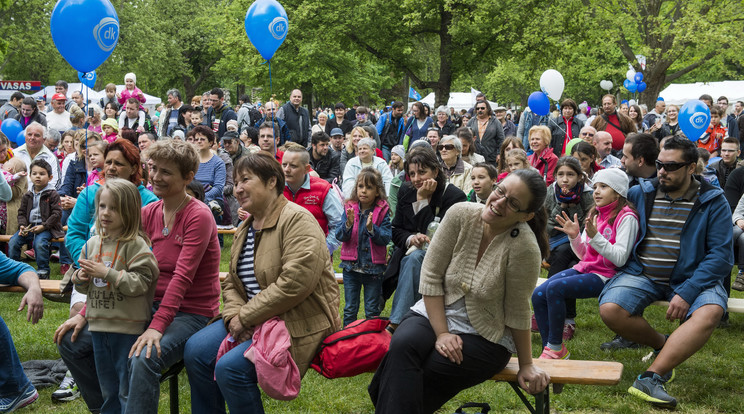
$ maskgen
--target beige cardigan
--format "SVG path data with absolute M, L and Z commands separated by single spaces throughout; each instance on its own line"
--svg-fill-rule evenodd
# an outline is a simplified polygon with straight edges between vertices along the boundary
M 451 207 L 435 234 L 423 262 L 419 291 L 424 296 L 444 296 L 445 305 L 449 305 L 464 297 L 469 320 L 477 332 L 486 339 L 495 343 L 502 338 L 506 326 L 516 329 L 529 329 L 531 313 L 529 301 L 540 272 L 541 254 L 534 234 L 526 223 L 519 223 L 512 229 L 496 236 L 487 248 L 477 266 L 476 261 L 483 230 L 483 223 L 480 217 L 484 206 L 480 204 L 464 202 Z

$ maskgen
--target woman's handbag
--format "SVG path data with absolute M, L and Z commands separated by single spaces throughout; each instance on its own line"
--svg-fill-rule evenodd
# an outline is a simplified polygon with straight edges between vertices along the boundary
M 319 350 L 310 366 L 326 378 L 352 377 L 365 372 L 374 372 L 381 362 L 389 347 L 391 336 L 385 329 L 389 324 L 388 319 L 378 318 L 370 318 L 353 322 L 343 329 L 327 337 L 322 342 Z

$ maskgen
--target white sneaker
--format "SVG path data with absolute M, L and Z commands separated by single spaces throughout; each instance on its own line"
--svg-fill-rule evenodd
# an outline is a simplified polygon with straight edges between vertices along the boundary
M 62 382 L 57 390 L 52 393 L 51 397 L 54 402 L 65 402 L 72 401 L 78 398 L 80 394 L 78 387 L 74 379 L 68 370 Z

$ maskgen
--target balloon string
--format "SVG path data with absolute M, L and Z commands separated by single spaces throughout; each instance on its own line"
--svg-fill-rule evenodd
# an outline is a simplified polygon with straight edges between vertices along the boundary
M 280 134 L 281 130 L 277 131 L 278 123 L 275 119 L 272 119 L 272 126 L 274 130 L 274 141 L 273 145 L 274 153 L 274 157 L 276 158 L 277 151 L 276 144 L 276 137 L 278 133 Z M 271 61 L 270 59 L 266 62 L 268 62 L 269 73 L 270 89 L 270 102 L 273 96 L 273 90 L 271 70 Z M 276 115 L 276 111 L 274 115 L 275 117 Z
M 89 87 L 85 91 L 86 98 L 85 99 L 85 110 L 84 117 L 87 118 L 88 114 L 89 102 L 88 104 L 89 96 Z M 88 128 L 84 126 L 85 130 L 85 138 L 86 146 L 84 154 L 87 155 L 88 143 Z M 89 216 L 90 214 L 90 207 L 88 203 L 86 203 L 86 215 Z M 87 165 L 85 169 L 86 185 L 87 185 L 89 172 L 88 172 Z M 90 234 L 90 220 L 88 223 L 88 232 L 87 230 L 86 239 Z M 86 244 L 86 259 L 88 259 L 87 248 Z M 83 160 L 84 166 L 87 156 L 85 156 Z M 83 85 L 81 85 L 81 93 L 82 95 Z M 85 79 L 85 73 L 82 78 Z

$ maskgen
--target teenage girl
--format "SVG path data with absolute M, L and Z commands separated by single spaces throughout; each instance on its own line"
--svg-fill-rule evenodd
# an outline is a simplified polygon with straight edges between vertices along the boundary
M 362 286 L 364 286 L 365 318 L 378 316 L 382 309 L 382 294 L 383 274 L 386 268 L 387 244 L 391 241 L 392 231 L 389 208 L 386 198 L 381 174 L 371 166 L 362 169 L 358 175 L 351 196 L 347 201 L 342 219 L 346 224 L 339 227 L 335 237 L 343 243 L 340 257 L 342 261 L 340 266 L 343 270 L 345 305 L 343 322 L 345 326 L 357 319 Z
M 471 183 L 473 188 L 468 195 L 468 201 L 472 202 L 476 202 L 481 204 L 485 204 L 493 189 L 497 182 L 498 173 L 496 168 L 491 164 L 483 162 L 473 166 L 471 173 Z
M 583 171 L 589 179 L 592 179 L 595 173 L 603 168 L 597 164 L 598 153 L 596 149 L 593 145 L 586 142 L 580 142 L 572 147 L 570 155 L 579 160 Z
M 556 218 L 559 225 L 557 229 L 564 232 L 569 238 L 572 249 L 581 261 L 571 269 L 558 273 L 536 288 L 532 296 L 532 301 L 544 349 L 540 359 L 568 359 L 569 353 L 562 339 L 563 329 L 566 312 L 565 299 L 598 297 L 607 281 L 615 275 L 618 268 L 624 265 L 636 240 L 639 228 L 638 217 L 631 203 L 627 200 L 628 182 L 627 175 L 619 169 L 613 168 L 599 171 L 595 174 L 593 195 L 596 206 L 585 221 L 585 230 L 580 235 L 580 223 L 577 214 L 572 219 L 564 212 Z
M 84 246 L 79 259 L 80 269 L 74 272 L 72 279 L 77 291 L 87 295 L 85 313 L 91 333 L 96 369 L 104 401 L 100 411 L 106 413 L 120 413 L 126 410 L 129 385 L 128 357 L 130 349 L 150 321 L 152 304 L 159 272 L 156 260 L 149 246 L 149 240 L 142 229 L 140 195 L 136 186 L 127 180 L 119 179 L 107 179 L 96 195 L 96 235 L 90 238 Z
M 104 165 L 105 157 L 104 155 L 107 143 L 108 142 L 102 141 L 88 144 L 87 153 L 89 174 L 86 183 L 87 187 L 98 181 L 102 176 L 102 169 Z

